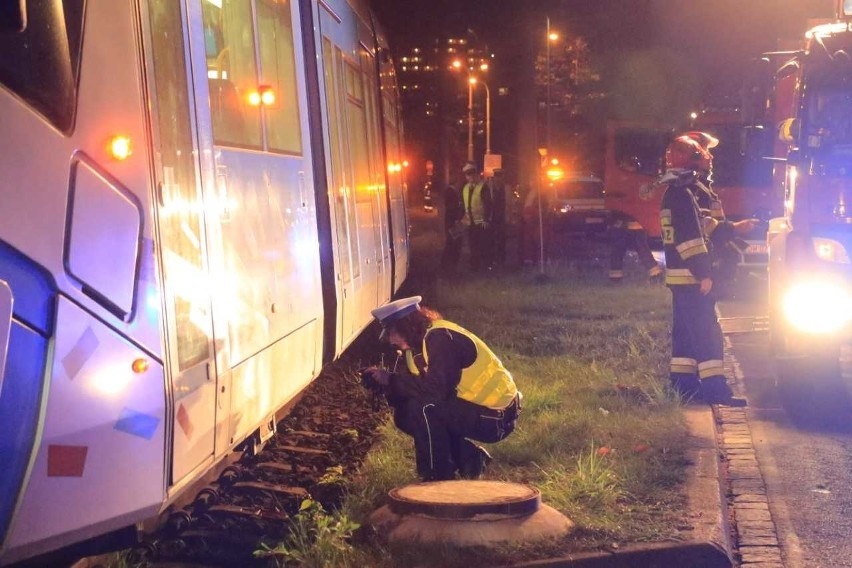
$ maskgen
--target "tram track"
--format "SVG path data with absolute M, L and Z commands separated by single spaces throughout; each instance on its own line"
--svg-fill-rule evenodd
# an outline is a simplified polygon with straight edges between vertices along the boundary
M 292 522 L 305 498 L 317 501 L 329 512 L 339 506 L 347 478 L 355 473 L 374 441 L 377 428 L 387 417 L 387 406 L 375 404 L 369 392 L 361 386 L 354 360 L 362 353 L 374 358 L 379 346 L 368 340 L 357 343 L 343 360 L 328 366 L 308 388 L 301 399 L 277 425 L 277 431 L 258 454 L 246 454 L 223 470 L 216 480 L 197 491 L 192 501 L 163 515 L 159 527 L 126 553 L 128 565 L 149 568 L 172 566 L 177 562 L 203 566 L 232 567 L 268 566 L 268 560 L 255 558 L 252 554 L 264 544 L 272 546 L 286 538 Z

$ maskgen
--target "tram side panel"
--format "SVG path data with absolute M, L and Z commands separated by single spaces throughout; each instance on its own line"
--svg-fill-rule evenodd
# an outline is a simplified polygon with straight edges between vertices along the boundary
M 8 354 L 0 394 L 0 420 L 20 424 L 20 429 L 1 429 L 3 502 L 0 512 L 0 563 L 7 563 L 120 527 L 156 512 L 163 501 L 166 421 L 164 370 L 161 363 L 160 300 L 155 271 L 147 147 L 134 15 L 128 3 L 103 3 L 83 13 L 83 2 L 38 4 L 23 35 L 6 35 L 0 41 L 3 56 L 0 151 L 0 277 L 11 290 L 13 311 Z M 121 162 L 108 153 L 108 141 L 119 134 L 131 142 L 133 153 Z M 44 74 L 17 73 L 15 64 L 27 69 L 43 68 Z M 50 81 L 63 73 L 68 80 Z
M 371 321 L 371 309 L 389 299 L 391 278 L 386 197 L 385 167 L 388 161 L 381 145 L 381 122 L 376 91 L 375 41 L 368 25 L 369 15 L 365 7 L 360 5 L 354 10 L 344 1 L 314 2 L 319 32 L 315 46 L 321 57 L 321 100 L 325 111 L 323 130 L 326 136 L 326 160 L 329 184 L 328 192 L 332 221 L 338 293 L 338 321 L 335 353 L 340 354 Z

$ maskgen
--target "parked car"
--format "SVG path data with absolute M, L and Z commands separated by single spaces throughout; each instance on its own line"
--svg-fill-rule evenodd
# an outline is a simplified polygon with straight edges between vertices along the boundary
M 551 204 L 549 212 L 554 232 L 558 232 L 589 236 L 604 232 L 607 227 L 607 220 L 608 214 L 604 204 L 605 191 L 603 181 L 595 176 L 573 176 L 551 182 L 547 190 L 550 194 L 548 200 Z

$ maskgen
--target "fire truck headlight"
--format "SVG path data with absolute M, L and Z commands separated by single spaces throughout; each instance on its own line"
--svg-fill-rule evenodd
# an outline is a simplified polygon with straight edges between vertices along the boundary
M 822 260 L 835 263 L 850 264 L 850 259 L 844 246 L 839 242 L 833 239 L 814 237 L 812 240 L 814 249 L 816 256 Z
M 852 320 L 852 298 L 845 286 L 829 281 L 808 281 L 797 283 L 790 287 L 784 297 L 783 310 L 787 321 L 800 331 L 817 334 L 834 332 L 839 330 Z

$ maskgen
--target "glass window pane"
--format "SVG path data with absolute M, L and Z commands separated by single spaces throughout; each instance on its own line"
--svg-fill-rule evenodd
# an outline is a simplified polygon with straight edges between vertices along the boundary
M 180 3 L 169 0 L 150 0 L 148 4 L 151 24 L 151 59 L 154 63 L 155 103 L 155 117 L 158 161 L 161 169 L 158 175 L 162 188 L 163 203 L 159 214 L 159 226 L 165 263 L 166 281 L 174 298 L 174 321 L 177 332 L 178 363 L 180 372 L 209 358 L 209 340 L 206 331 L 209 327 L 208 298 L 203 294 L 198 294 L 197 282 L 203 282 L 205 275 L 201 246 L 201 197 L 196 177 L 192 136 Z
M 324 37 L 323 44 L 324 75 L 326 90 L 326 98 L 328 109 L 330 136 L 329 152 L 331 156 L 332 173 L 330 181 L 330 185 L 336 222 L 336 233 L 338 237 L 338 251 L 342 273 L 343 282 L 347 283 L 352 280 L 351 269 L 350 240 L 347 222 L 347 190 L 343 175 L 343 169 L 341 151 L 343 142 L 341 138 L 340 127 L 339 98 L 336 86 L 334 52 L 330 41 Z
M 0 82 L 53 124 L 57 128 L 68 135 L 72 131 L 76 107 L 76 88 L 79 65 L 84 14 L 84 0 L 65 0 L 65 2 L 30 2 L 27 6 L 28 19 L 26 29 L 19 33 L 0 34 Z M 9 0 L 2 0 L 10 4 Z
M 269 150 L 298 154 L 302 152 L 299 105 L 297 90 L 293 33 L 290 0 L 262 0 L 257 4 L 258 12 L 258 28 L 262 75 L 262 84 L 270 86 L 275 96 L 275 103 L 264 107 L 266 116 L 267 142 Z
M 355 196 L 357 202 L 369 201 L 371 197 L 370 187 L 371 185 L 370 170 L 369 137 L 366 111 L 363 100 L 363 96 L 359 97 L 354 94 L 363 95 L 362 77 L 359 69 L 347 61 L 345 67 L 346 78 L 347 100 L 346 108 L 348 124 L 349 148 L 353 164 Z
M 254 148 L 262 148 L 260 107 L 249 104 L 249 95 L 257 90 L 258 82 L 254 46 L 251 6 L 249 0 L 202 0 L 204 34 L 214 138 L 217 144 Z

